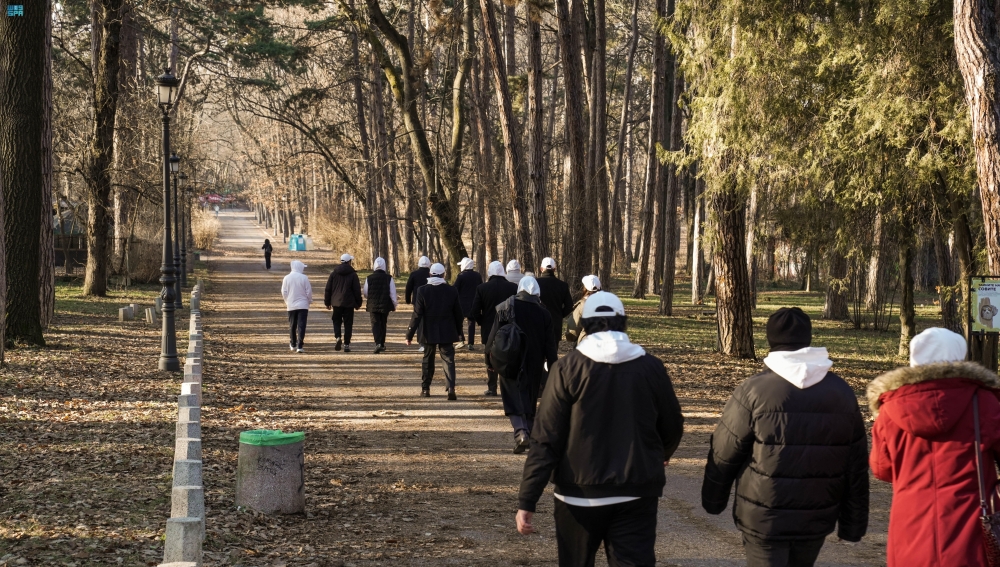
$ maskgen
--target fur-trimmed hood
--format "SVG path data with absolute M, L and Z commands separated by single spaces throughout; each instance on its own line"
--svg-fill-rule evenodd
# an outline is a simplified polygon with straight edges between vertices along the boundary
M 984 386 L 994 389 L 1000 389 L 1000 377 L 993 372 L 974 362 L 962 361 L 958 362 L 937 363 L 913 367 L 902 367 L 879 376 L 867 386 L 867 399 L 873 415 L 877 417 L 881 404 L 880 397 L 885 393 L 894 391 L 903 386 L 935 380 L 961 378 L 981 382 Z

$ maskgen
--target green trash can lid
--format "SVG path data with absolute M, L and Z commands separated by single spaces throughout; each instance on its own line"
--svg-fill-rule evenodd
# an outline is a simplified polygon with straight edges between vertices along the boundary
M 240 443 L 257 446 L 275 446 L 286 445 L 304 441 L 305 432 L 293 432 L 285 433 L 280 430 L 251 430 L 242 432 L 241 431 L 239 439 Z

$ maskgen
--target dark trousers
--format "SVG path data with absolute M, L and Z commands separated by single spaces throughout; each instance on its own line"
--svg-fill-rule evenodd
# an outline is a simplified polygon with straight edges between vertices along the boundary
M 800 541 L 771 541 L 758 539 L 744 534 L 743 541 L 748 567 L 812 567 L 817 559 L 822 547 L 825 542 L 825 538 Z
M 308 309 L 300 309 L 298 310 L 292 310 L 288 311 L 288 315 L 290 334 L 290 345 L 294 345 L 298 348 L 302 348 L 306 331 Z
M 447 386 L 449 390 L 454 390 L 455 386 L 455 381 L 454 344 L 450 343 L 444 343 L 440 344 L 424 344 L 425 349 L 423 354 L 422 369 L 422 389 L 429 389 L 435 372 L 435 365 L 434 358 L 436 351 L 440 353 L 440 357 L 444 366 L 445 375 Z
M 559 567 L 594 567 L 597 550 L 603 542 L 609 567 L 654 567 L 658 499 L 654 497 L 645 497 L 633 501 L 605 506 L 591 507 L 571 506 L 556 498 L 554 510 L 559 562 Z
M 515 439 L 518 439 L 522 434 L 529 437 L 533 428 L 534 416 L 514 415 L 508 415 L 509 419 L 514 430 Z
M 385 343 L 387 331 L 387 323 L 389 314 L 387 313 L 369 312 L 374 341 L 376 345 L 384 345 Z
M 333 314 L 332 318 L 335 338 L 341 338 L 341 326 L 343 323 L 344 331 L 344 344 L 350 345 L 353 331 L 354 311 L 353 307 L 333 307 Z
M 271 253 L 265 253 L 264 255 L 265 259 L 266 269 L 270 269 L 271 267 Z
M 498 374 L 491 369 L 490 368 L 489 352 L 487 352 L 484 357 L 486 362 L 487 368 L 487 387 L 489 391 L 495 392 L 497 391 L 498 381 Z M 485 341 L 482 342 L 485 344 Z
M 467 323 L 467 344 L 472 345 L 474 344 L 474 340 L 476 324 L 475 320 L 468 317 L 466 321 Z

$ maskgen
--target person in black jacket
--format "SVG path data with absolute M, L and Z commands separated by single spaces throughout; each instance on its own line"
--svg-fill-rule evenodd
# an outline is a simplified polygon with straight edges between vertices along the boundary
M 378 257 L 373 264 L 373 273 L 366 278 L 362 293 L 367 300 L 366 309 L 369 313 L 375 345 L 374 354 L 378 354 L 385 350 L 385 340 L 387 332 L 387 324 L 389 312 L 395 311 L 398 303 L 396 286 L 392 276 L 388 275 L 385 259 Z
M 554 337 L 558 348 L 558 343 L 562 337 L 563 320 L 573 312 L 574 304 L 569 285 L 555 276 L 556 263 L 552 258 L 546 257 L 541 261 L 541 275 L 537 278 L 541 293 L 540 299 L 552 316 Z
M 271 257 L 273 250 L 273 248 L 269 240 L 270 239 L 265 239 L 264 245 L 262 247 L 264 254 L 266 269 L 269 270 L 271 269 Z
M 430 386 L 435 370 L 434 355 L 437 350 L 444 366 L 448 395 L 448 400 L 456 400 L 455 386 L 456 382 L 454 356 L 454 345 L 462 331 L 463 318 L 457 290 L 443 279 L 445 267 L 438 263 L 430 267 L 427 285 L 421 287 L 415 295 L 413 315 L 406 335 L 406 344 L 410 346 L 415 333 L 419 332 L 419 338 L 424 347 L 422 367 L 422 397 L 429 397 Z
M 549 369 L 557 361 L 556 344 L 552 331 L 553 322 L 550 315 L 539 299 L 540 288 L 534 277 L 523 275 L 518 286 L 518 293 L 501 304 L 496 309 L 496 317 L 489 338 L 486 343 L 486 350 L 489 354 L 499 329 L 510 322 L 515 322 L 524 334 L 522 361 L 519 375 L 500 376 L 501 394 L 505 413 L 508 417 L 514 430 L 515 442 L 514 453 L 519 454 L 527 450 L 534 420 L 539 393 L 544 389 Z
M 345 352 L 350 352 L 350 347 L 353 329 L 354 311 L 362 307 L 363 299 L 359 278 L 352 264 L 353 256 L 345 253 L 341 257 L 341 263 L 330 275 L 325 289 L 324 302 L 327 309 L 333 311 L 332 319 L 336 341 L 335 350 L 340 351 L 342 344 Z M 341 336 L 341 328 L 342 324 L 344 329 L 343 342 Z
M 854 391 L 842 378 L 829 371 L 832 365 L 825 348 L 811 348 L 811 321 L 799 308 L 782 308 L 768 319 L 766 330 L 771 352 L 764 360 L 765 371 L 746 380 L 735 389 L 712 436 L 702 489 L 702 504 L 707 513 L 718 514 L 726 509 L 732 485 L 736 483 L 733 517 L 742 534 L 749 567 L 813 566 L 827 535 L 836 528 L 841 539 L 857 543 L 866 533 L 869 507 L 869 485 L 866 430 Z
M 467 323 L 467 336 L 463 335 L 462 339 L 467 345 L 469 350 L 473 350 L 474 338 L 476 321 L 471 316 L 472 309 L 478 286 L 483 283 L 481 275 L 475 271 L 475 262 L 468 258 L 463 258 L 460 264 L 461 271 L 456 278 L 454 286 L 458 292 L 463 313 Z M 466 345 L 459 345 L 460 348 Z
M 517 293 L 517 285 L 508 281 L 505 276 L 505 270 L 503 264 L 497 260 L 490 263 L 487 269 L 488 281 L 477 287 L 470 313 L 470 317 L 479 324 L 481 333 L 481 342 L 485 344 L 493 328 L 496 315 L 496 307 Z M 490 366 L 489 354 L 488 349 L 484 357 L 487 367 L 487 389 L 483 394 L 487 396 L 497 396 L 498 376 Z
M 421 286 L 426 285 L 429 277 L 429 269 L 431 266 L 431 260 L 426 256 L 422 256 L 418 262 L 418 268 L 411 273 L 408 278 L 405 289 L 405 299 L 406 303 L 412 305 L 415 298 L 414 294 Z
M 560 567 L 593 565 L 596 552 L 603 541 L 609 565 L 654 566 L 658 499 L 665 484 L 665 468 L 678 446 L 683 432 L 683 416 L 670 380 L 661 361 L 633 343 L 625 333 L 627 321 L 623 303 L 613 294 L 599 291 L 586 301 L 583 321 L 589 335 L 576 348 L 553 365 L 540 405 L 519 491 L 517 530 L 524 535 L 534 532 L 532 519 L 537 503 L 550 479 L 555 486 L 555 527 Z

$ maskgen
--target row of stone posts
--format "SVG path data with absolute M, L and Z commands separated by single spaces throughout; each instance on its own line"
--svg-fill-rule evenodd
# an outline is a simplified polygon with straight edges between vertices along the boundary
M 191 292 L 189 340 L 178 405 L 171 499 L 171 517 L 167 521 L 164 549 L 164 563 L 159 567 L 202 567 L 202 545 L 205 535 L 205 495 L 202 470 L 201 410 L 203 374 L 203 339 L 200 306 L 203 285 L 200 280 Z

